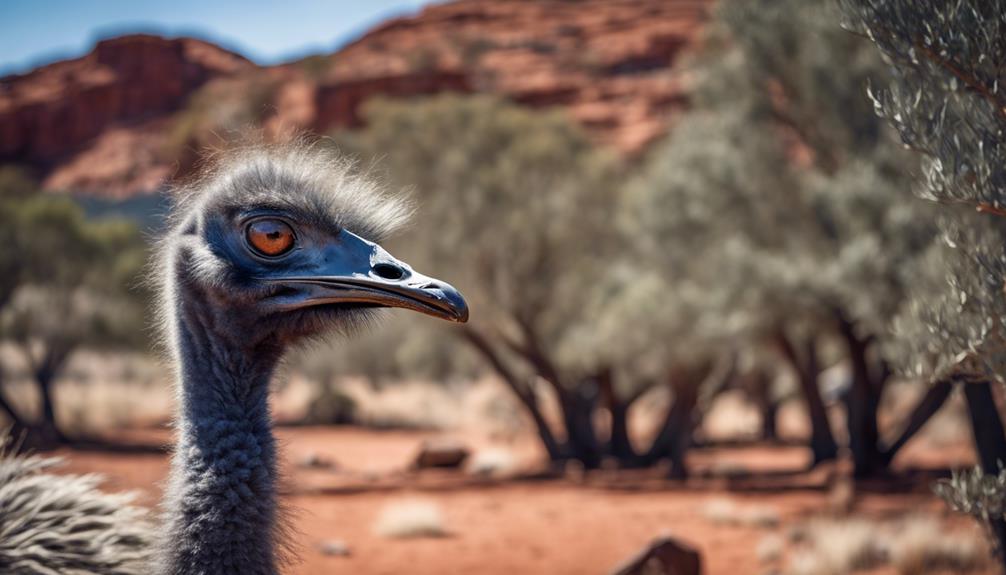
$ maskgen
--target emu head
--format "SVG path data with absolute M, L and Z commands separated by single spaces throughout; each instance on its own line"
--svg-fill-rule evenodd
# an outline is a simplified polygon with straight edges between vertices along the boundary
M 285 345 L 300 338 L 347 330 L 368 317 L 368 309 L 383 307 L 404 308 L 451 321 L 466 322 L 469 313 L 464 299 L 452 285 L 416 272 L 409 265 L 393 257 L 376 242 L 401 225 L 409 215 L 406 204 L 383 193 L 372 181 L 354 173 L 346 162 L 335 155 L 310 146 L 298 145 L 273 148 L 260 148 L 232 155 L 194 184 L 177 209 L 174 226 L 165 243 L 166 272 L 165 293 L 168 306 L 184 306 L 191 299 L 198 303 L 187 313 L 207 315 L 215 333 L 225 332 L 232 340 L 253 346 L 263 343 Z

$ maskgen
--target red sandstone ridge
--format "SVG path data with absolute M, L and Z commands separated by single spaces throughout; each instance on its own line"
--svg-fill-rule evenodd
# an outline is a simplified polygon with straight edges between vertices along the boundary
M 116 122 L 135 120 L 172 111 L 180 107 L 191 92 L 211 78 L 254 66 L 248 60 L 206 42 L 187 38 L 167 39 L 146 35 L 133 35 L 99 42 L 91 53 L 81 58 L 56 63 L 20 76 L 11 76 L 0 79 L 0 157 L 46 163 L 72 151 Z
M 405 97 L 449 91 L 493 93 L 531 107 L 562 106 L 598 140 L 633 155 L 664 134 L 687 101 L 687 86 L 677 64 L 683 51 L 695 42 L 712 0 L 462 0 L 428 7 L 417 15 L 389 20 L 337 52 L 270 68 L 260 68 L 241 57 L 203 41 L 137 35 L 102 41 L 85 57 L 45 66 L 27 74 L 0 79 L 0 161 L 24 162 L 42 171 L 47 187 L 108 196 L 124 196 L 156 190 L 173 174 L 186 172 L 198 150 L 249 126 L 259 126 L 272 138 L 303 128 L 320 133 L 361 126 L 363 103 L 376 96 Z
M 629 153 L 637 152 L 668 130 L 668 120 L 686 103 L 686 88 L 674 65 L 684 49 L 694 42 L 711 5 L 709 0 L 587 0 L 576 1 L 466 0 L 428 7 L 418 16 L 390 20 L 334 55 L 320 80 L 323 90 L 318 99 L 318 124 L 353 126 L 359 118 L 338 100 L 343 86 L 357 92 L 372 83 L 378 93 L 391 78 L 395 87 L 410 84 L 410 79 L 422 75 L 431 76 L 450 89 L 497 93 L 529 106 L 562 106 L 602 141 Z

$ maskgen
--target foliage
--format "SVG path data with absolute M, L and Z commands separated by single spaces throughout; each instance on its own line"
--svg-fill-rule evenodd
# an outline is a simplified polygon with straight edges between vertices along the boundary
M 930 210 L 906 196 L 911 176 L 902 166 L 912 161 L 898 153 L 879 119 L 874 118 L 861 88 L 867 75 L 882 68 L 869 45 L 845 33 L 830 20 L 828 10 L 814 2 L 728 3 L 721 7 L 707 57 L 698 62 L 697 110 L 681 123 L 649 162 L 650 168 L 633 195 L 634 224 L 649 232 L 656 245 L 687 245 L 686 254 L 702 253 L 701 264 L 731 274 L 712 285 L 727 292 L 711 298 L 714 304 L 726 305 L 721 314 L 728 330 L 764 330 L 797 319 L 829 317 L 835 307 L 850 315 L 864 333 L 884 334 L 903 302 L 908 284 L 905 262 L 924 254 L 936 235 Z M 672 271 L 689 262 L 668 261 Z M 835 59 L 851 64 L 835 70 Z
M 623 243 L 612 221 L 620 166 L 613 157 L 599 150 L 560 112 L 532 112 L 490 97 L 446 96 L 407 102 L 386 101 L 373 103 L 366 110 L 367 130 L 341 139 L 344 146 L 366 158 L 376 158 L 398 184 L 414 186 L 421 210 L 414 233 L 404 239 L 406 259 L 435 268 L 455 282 L 478 311 L 464 333 L 474 349 L 485 356 L 534 414 L 537 410 L 536 377 L 547 383 L 558 396 L 568 419 L 577 408 L 589 413 L 591 405 L 572 408 L 573 397 L 593 387 L 592 379 L 610 366 L 609 341 L 582 337 L 594 324 L 591 311 L 609 300 L 604 291 L 610 288 L 609 271 Z M 538 413 L 539 433 L 550 435 Z M 646 333 L 647 325 L 624 326 Z
M 80 209 L 68 199 L 37 196 L 8 207 L 16 215 L 10 225 L 16 240 L 5 253 L 14 255 L 19 284 L 3 314 L 4 335 L 25 340 L 47 336 L 83 341 L 127 344 L 141 333 L 137 296 L 133 292 L 143 262 L 145 249 L 134 225 L 119 221 L 90 222 L 85 219 Z
M 947 280 L 942 290 L 923 296 L 905 321 L 917 338 L 923 361 L 934 357 L 936 369 L 956 370 L 959 363 L 979 373 L 979 381 L 965 386 L 987 385 L 989 378 L 1001 380 L 1006 363 L 1006 334 L 1003 330 L 1006 311 L 1002 288 L 1006 283 L 1006 176 L 1006 102 L 1000 90 L 1006 56 L 1006 6 L 1000 1 L 915 2 L 908 0 L 842 0 L 848 27 L 874 41 L 889 65 L 889 82 L 870 91 L 877 112 L 896 128 L 906 146 L 922 153 L 925 185 L 920 191 L 923 197 L 947 205 L 940 223 L 951 251 L 946 255 Z M 938 488 L 955 507 L 979 516 L 997 540 L 1001 560 L 1006 561 L 1006 522 L 1001 514 L 1002 477 L 994 475 L 990 462 L 1006 458 L 1006 438 L 996 409 L 982 404 L 993 396 L 974 393 L 975 387 L 966 387 L 976 442 L 986 475 L 979 471 L 962 474 Z M 976 208 L 971 213 L 959 206 Z
M 990 373 L 1001 374 L 1006 363 L 1002 326 L 1006 313 L 1006 304 L 1001 296 L 1006 272 L 1006 255 L 1003 250 L 1006 220 L 952 207 L 958 205 L 975 207 L 980 212 L 995 213 L 1006 205 L 1006 139 L 1002 136 L 1006 123 L 1006 109 L 1000 87 L 1006 50 L 1002 2 L 915 2 L 905 0 L 846 0 L 841 3 L 848 18 L 848 26 L 874 41 L 889 64 L 889 82 L 870 91 L 876 111 L 896 128 L 906 146 L 922 153 L 925 185 L 918 190 L 923 197 L 949 205 L 940 224 L 954 255 L 948 258 L 950 272 L 942 293 L 931 298 L 928 305 L 915 306 L 928 330 L 916 329 L 921 347 L 926 350 L 940 349 L 938 367 L 949 365 L 959 352 L 974 351 L 987 363 Z
M 408 255 L 419 262 L 433 262 L 459 285 L 479 313 L 474 316 L 478 329 L 497 328 L 516 340 L 533 331 L 533 336 L 551 351 L 578 320 L 584 302 L 591 296 L 583 280 L 596 276 L 616 247 L 608 220 L 614 182 L 614 160 L 594 150 L 586 139 L 559 113 L 537 114 L 489 98 L 446 96 L 420 102 L 378 102 L 367 109 L 368 128 L 350 146 L 366 157 L 377 158 L 397 182 L 415 187 L 418 205 L 422 206 L 415 228 L 430 232 L 420 241 L 408 236 L 402 243 L 424 246 L 423 252 Z
M 647 239 L 651 269 L 660 270 L 670 292 L 694 293 L 697 321 L 684 317 L 683 325 L 701 338 L 740 338 L 751 343 L 777 339 L 799 375 L 815 426 L 815 461 L 834 457 L 836 451 L 817 389 L 819 339 L 848 340 L 848 358 L 864 367 L 856 384 L 864 391 L 861 411 L 866 426 L 876 427 L 869 403 L 875 405 L 888 371 L 884 355 L 871 348 L 872 340 L 886 336 L 912 282 L 905 262 L 921 257 L 935 238 L 935 228 L 923 205 L 906 197 L 909 178 L 898 167 L 903 160 L 860 88 L 865 74 L 882 66 L 867 43 L 850 37 L 833 23 L 823 2 L 794 1 L 723 3 L 710 26 L 704 52 L 692 65 L 696 79 L 694 107 L 649 159 L 643 175 L 628 189 L 626 226 Z M 853 63 L 850 67 L 834 68 L 835 59 Z M 877 440 L 867 439 L 873 452 Z
M 823 365 L 846 359 L 853 374 L 846 395 L 850 444 L 855 455 L 857 474 L 870 474 L 890 460 L 880 444 L 875 412 L 897 356 L 890 330 L 921 277 L 934 271 L 916 264 L 930 256 L 938 234 L 933 208 L 910 197 L 912 157 L 898 148 L 894 135 L 875 114 L 863 88 L 868 76 L 883 70 L 883 63 L 868 42 L 842 31 L 830 4 L 800 0 L 762 1 L 719 4 L 700 53 L 690 67 L 695 81 L 693 107 L 648 160 L 645 170 L 627 191 L 624 226 L 644 238 L 641 247 L 650 271 L 658 273 L 685 312 L 662 309 L 697 341 L 739 339 L 747 345 L 775 342 L 796 371 L 811 414 L 815 463 L 837 454 L 816 380 Z
M 477 361 L 467 350 L 451 344 L 453 340 L 446 340 L 439 329 L 424 318 L 394 311 L 386 312 L 397 315 L 393 321 L 378 321 L 375 327 L 338 342 L 337 346 L 323 345 L 310 346 L 293 352 L 296 358 L 289 362 L 314 381 L 324 385 L 346 375 L 363 376 L 373 385 L 378 386 L 394 381 L 417 379 L 445 382 L 452 379 L 471 379 L 478 374 Z M 398 254 L 399 250 L 392 248 L 392 253 Z
M 937 494 L 946 501 L 954 510 L 971 515 L 984 524 L 988 525 L 991 519 L 1006 517 L 1006 470 L 1002 470 L 997 474 L 985 474 L 979 466 L 973 469 L 954 472 L 951 479 L 938 482 L 935 487 Z
M 430 251 L 417 255 L 424 260 L 455 266 L 457 282 L 480 310 L 478 317 L 486 323 L 509 322 L 516 332 L 515 321 L 529 321 L 550 342 L 576 316 L 585 291 L 572 284 L 592 273 L 616 247 L 610 239 L 607 210 L 612 202 L 613 161 L 599 153 L 560 113 L 536 114 L 489 98 L 446 96 L 423 102 L 378 102 L 367 109 L 368 128 L 356 141 L 364 157 L 378 158 L 396 182 L 415 187 L 417 202 L 421 207 L 415 227 L 437 231 L 422 242 Z
M 83 344 L 96 345 L 133 346 L 143 341 L 142 310 L 144 294 L 135 287 L 144 260 L 145 248 L 134 225 L 119 221 L 89 221 L 71 199 L 39 193 L 27 178 L 0 176 L 0 216 L 5 244 L 0 263 L 5 273 L 0 290 L 0 335 L 17 343 L 26 359 L 42 396 L 42 426 L 57 435 L 50 387 L 75 349 Z M 29 420 L 3 400 L 5 415 L 23 426 Z

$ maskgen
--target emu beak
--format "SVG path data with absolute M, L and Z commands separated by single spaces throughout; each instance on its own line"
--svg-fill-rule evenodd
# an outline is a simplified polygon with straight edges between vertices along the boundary
M 312 273 L 262 279 L 285 288 L 272 298 L 274 303 L 287 310 L 330 304 L 347 304 L 368 307 L 403 308 L 462 324 L 468 320 L 469 313 L 466 301 L 457 289 L 445 282 L 417 273 L 407 264 L 398 260 L 378 245 L 343 229 L 331 244 L 323 247 L 307 266 Z

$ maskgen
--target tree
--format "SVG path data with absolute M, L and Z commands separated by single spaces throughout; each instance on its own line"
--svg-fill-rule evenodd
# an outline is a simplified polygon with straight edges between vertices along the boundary
M 18 219 L 17 202 L 30 196 L 35 188 L 34 182 L 22 171 L 12 166 L 0 166 L 0 243 L 5 246 L 14 246 L 18 240 Z M 0 309 L 3 309 L 10 300 L 22 279 L 22 259 L 18 250 L 8 248 L 0 251 Z M 10 422 L 16 432 L 21 432 L 28 425 L 3 393 L 3 373 L 0 369 L 0 411 Z
M 772 340 L 795 373 L 810 414 L 813 463 L 836 458 L 838 451 L 817 380 L 822 368 L 844 356 L 852 372 L 844 397 L 851 448 L 859 477 L 883 471 L 902 442 L 882 442 L 877 423 L 879 401 L 893 372 L 883 344 L 913 282 L 906 262 L 925 256 L 937 233 L 927 206 L 904 201 L 910 180 L 903 167 L 907 162 L 860 88 L 870 72 L 883 68 L 868 44 L 837 28 L 824 2 L 791 1 L 724 2 L 709 29 L 705 50 L 691 67 L 696 81 L 692 110 L 678 122 L 667 141 L 653 152 L 645 173 L 628 195 L 635 224 L 654 245 L 650 260 L 664 267 L 666 278 L 702 278 L 704 316 L 717 319 L 722 333 L 754 343 Z M 853 63 L 834 70 L 835 59 Z
M 917 363 L 933 372 L 945 374 L 963 386 L 970 412 L 981 469 L 989 478 L 974 480 L 999 494 L 987 493 L 990 500 L 1003 497 L 1001 482 L 995 481 L 1006 458 L 1006 436 L 989 382 L 1001 381 L 1006 358 L 1006 339 L 1003 330 L 1006 308 L 1003 287 L 1006 283 L 1006 157 L 1006 100 L 1001 91 L 1006 59 L 1006 6 L 1002 1 L 915 2 L 907 0 L 841 0 L 848 27 L 873 41 L 889 64 L 886 86 L 870 90 L 877 112 L 896 128 L 906 146 L 921 153 L 925 185 L 919 190 L 922 197 L 944 205 L 940 224 L 951 250 L 945 257 L 947 277 L 941 293 L 921 294 L 905 324 L 926 329 L 909 329 Z M 1006 566 L 1006 520 L 1000 511 L 979 514 L 994 535 L 1000 557 Z
M 421 209 L 418 228 L 426 236 L 403 238 L 404 250 L 423 250 L 410 258 L 430 261 L 447 272 L 471 301 L 474 322 L 462 332 L 466 342 L 506 383 L 532 417 L 543 446 L 552 461 L 579 460 L 586 468 L 598 467 L 605 456 L 614 457 L 626 465 L 639 463 L 625 427 L 629 407 L 652 382 L 629 377 L 623 359 L 604 352 L 613 339 L 629 334 L 652 334 L 651 324 L 635 316 L 612 314 L 605 320 L 617 324 L 603 341 L 590 337 L 600 310 L 612 304 L 612 295 L 626 284 L 618 282 L 615 267 L 625 239 L 614 224 L 620 170 L 616 158 L 597 149 L 561 112 L 534 112 L 488 97 L 443 96 L 419 101 L 374 103 L 366 109 L 366 130 L 343 140 L 345 146 L 366 158 L 376 157 L 397 183 L 415 186 Z M 543 407 L 545 389 L 557 400 L 560 422 L 552 422 Z M 605 410 L 613 424 L 607 436 L 597 426 L 596 411 Z M 650 347 L 665 349 L 672 344 L 656 338 L 649 340 Z M 660 456 L 668 457 L 669 445 Z
M 142 331 L 141 295 L 128 288 L 135 282 L 144 258 L 144 249 L 135 226 L 122 222 L 88 222 L 78 207 L 69 199 L 44 196 L 34 193 L 8 193 L 9 185 L 0 196 L 0 216 L 7 242 L 1 264 L 7 272 L 0 294 L 0 334 L 16 343 L 25 358 L 41 399 L 42 410 L 37 422 L 19 412 L 6 398 L 0 384 L 0 408 L 16 427 L 33 431 L 35 438 L 47 442 L 65 440 L 56 420 L 52 386 L 74 351 L 83 343 L 130 345 Z M 0 182 L 15 182 L 18 189 L 27 189 L 22 180 L 0 178 Z

